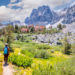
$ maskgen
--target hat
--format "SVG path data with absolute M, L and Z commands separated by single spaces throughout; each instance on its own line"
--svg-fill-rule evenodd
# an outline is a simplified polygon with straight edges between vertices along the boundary
M 6 46 L 8 46 L 8 43 L 5 43 Z

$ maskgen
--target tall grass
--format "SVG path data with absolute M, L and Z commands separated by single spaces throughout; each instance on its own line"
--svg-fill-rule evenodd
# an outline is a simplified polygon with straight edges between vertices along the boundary
M 50 64 L 46 66 L 39 65 L 39 68 L 34 68 L 33 73 L 32 71 L 32 75 L 75 75 L 75 57 L 72 58 L 63 62 L 61 62 L 53 66 L 50 65 Z

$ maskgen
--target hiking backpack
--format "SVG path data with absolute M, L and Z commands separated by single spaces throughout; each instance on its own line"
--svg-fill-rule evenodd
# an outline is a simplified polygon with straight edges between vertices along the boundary
M 4 50 L 4 55 L 8 54 L 8 47 L 5 47 Z

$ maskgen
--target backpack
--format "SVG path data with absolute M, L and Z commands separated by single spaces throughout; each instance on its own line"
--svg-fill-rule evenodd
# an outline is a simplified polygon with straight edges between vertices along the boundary
M 5 47 L 4 50 L 4 55 L 8 54 L 8 47 Z

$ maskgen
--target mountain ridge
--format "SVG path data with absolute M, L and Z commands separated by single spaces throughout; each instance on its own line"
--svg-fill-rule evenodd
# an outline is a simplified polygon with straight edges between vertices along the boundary
M 38 25 L 46 25 L 51 24 L 52 25 L 56 23 L 62 19 L 63 17 L 63 21 L 60 23 L 65 24 L 70 24 L 74 22 L 75 22 L 75 5 L 73 5 L 67 8 L 65 8 L 59 12 L 58 13 L 50 9 L 49 6 L 41 6 L 36 9 L 33 9 L 31 14 L 30 15 L 30 16 L 25 19 L 25 22 L 28 26 L 29 24 Z

